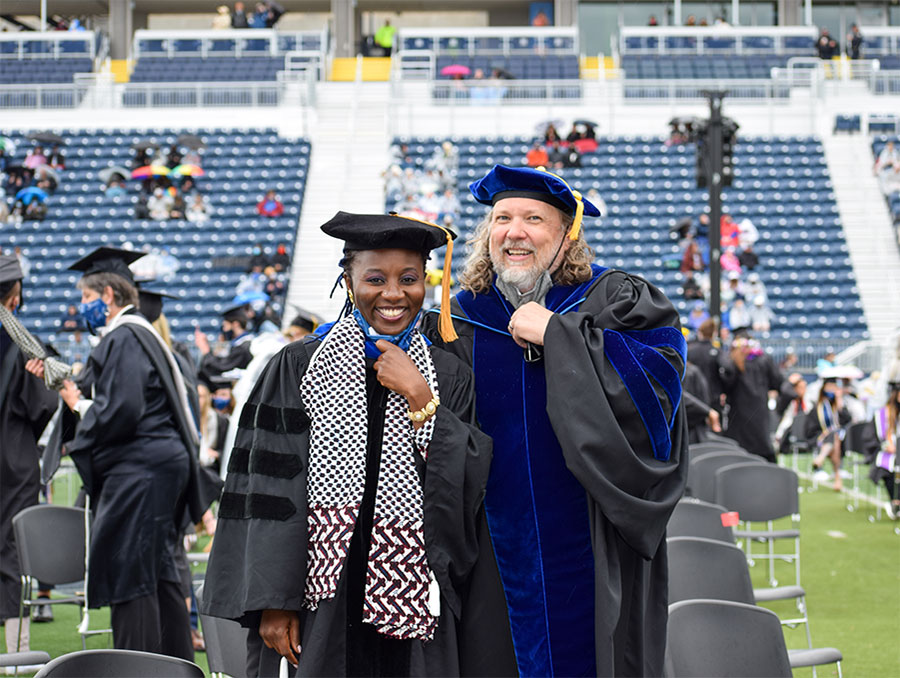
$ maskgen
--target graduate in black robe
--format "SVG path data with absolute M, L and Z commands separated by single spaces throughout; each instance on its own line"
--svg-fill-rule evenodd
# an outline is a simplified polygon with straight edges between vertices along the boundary
M 92 331 L 105 325 L 105 334 L 90 355 L 76 386 L 70 383 L 60 394 L 78 418 L 69 412 L 61 429 L 74 431 L 74 437 L 64 443 L 64 453 L 70 455 L 82 478 L 92 513 L 87 597 L 90 608 L 110 605 L 114 647 L 155 652 L 193 659 L 189 623 L 175 560 L 182 524 L 186 511 L 195 522 L 203 512 L 197 489 L 197 435 L 183 377 L 172 353 L 135 306 L 139 296 L 127 264 L 143 255 L 102 247 L 71 266 L 85 275 L 79 284 L 83 292 L 82 312 Z
M 58 402 L 58 394 L 47 389 L 42 381 L 25 370 L 26 359 L 0 323 L 0 620 L 7 620 L 7 651 L 14 651 L 18 640 L 18 625 L 12 621 L 18 617 L 21 586 L 18 558 L 11 520 L 19 511 L 39 503 L 40 481 L 38 439 L 54 413 Z M 23 274 L 15 255 L 0 255 L 0 303 L 13 313 L 21 303 Z M 28 635 L 23 628 L 23 649 L 28 649 Z
M 458 628 L 479 550 L 478 531 L 484 528 L 482 501 L 490 459 L 491 441 L 474 426 L 474 394 L 471 370 L 455 356 L 427 344 L 414 328 L 424 295 L 424 261 L 429 250 L 444 242 L 446 230 L 402 217 L 339 214 L 322 229 L 345 241 L 345 278 L 358 308 L 338 322 L 321 327 L 314 336 L 288 345 L 268 364 L 243 408 L 229 465 L 201 606 L 208 614 L 237 620 L 251 629 L 247 675 L 277 675 L 279 656 L 253 640 L 257 629 L 265 642 L 297 664 L 296 676 L 452 676 L 460 673 Z M 420 579 L 384 575 L 387 587 L 373 588 L 385 563 L 377 558 L 382 551 L 398 550 L 397 562 L 426 562 L 433 579 L 428 586 L 429 614 L 403 613 L 429 630 L 412 632 L 394 626 L 394 613 L 372 614 L 379 603 L 389 610 L 413 609 L 424 589 Z M 421 506 L 421 537 L 385 531 L 385 512 L 409 510 L 411 503 Z M 423 381 L 440 396 L 438 406 L 429 410 L 427 397 L 414 405 L 409 383 Z M 391 446 L 404 445 L 410 477 L 392 475 Z M 358 493 L 342 504 L 334 479 L 357 484 Z M 327 522 L 335 527 L 324 555 L 317 526 Z M 332 591 L 315 599 L 322 571 L 331 576 Z M 411 380 L 393 381 L 403 365 L 415 369 Z M 336 431 L 330 444 L 316 448 L 322 431 Z M 402 398 L 404 421 L 395 422 L 392 407 Z M 329 383 L 321 372 L 331 365 L 337 378 Z M 273 633 L 271 619 L 284 624 L 282 633 Z M 323 462 L 330 470 L 324 477 L 316 470 Z M 408 519 L 399 517 L 390 521 L 403 528 Z M 419 437 L 427 429 L 430 442 L 422 443 Z M 422 428 L 416 428 L 416 413 L 423 416 Z M 350 457 L 360 460 L 357 466 L 347 466 Z M 433 367 L 433 379 L 427 378 L 429 360 Z
M 729 353 L 720 352 L 720 377 L 729 407 L 726 435 L 737 441 L 742 448 L 773 463 L 776 459 L 772 443 L 770 413 L 768 406 L 768 391 L 780 391 L 788 386 L 784 376 L 774 362 L 761 348 L 758 342 L 744 332 L 736 336 Z
M 492 620 L 480 636 L 465 638 L 463 672 L 468 675 L 577 676 L 629 676 L 662 675 L 667 615 L 666 523 L 685 486 L 687 431 L 680 402 L 686 348 L 675 309 L 660 291 L 634 275 L 590 265 L 589 251 L 579 230 L 582 214 L 597 216 L 599 211 L 557 177 L 542 170 L 498 167 L 470 187 L 477 200 L 494 207 L 474 237 L 473 251 L 461 279 L 464 289 L 450 304 L 460 339 L 445 346 L 474 367 L 479 423 L 494 440 L 494 457 L 484 503 L 502 588 L 483 577 L 479 615 Z M 434 315 L 427 315 L 425 332 L 437 345 L 445 345 L 433 331 Z M 501 280 L 494 260 L 512 275 Z

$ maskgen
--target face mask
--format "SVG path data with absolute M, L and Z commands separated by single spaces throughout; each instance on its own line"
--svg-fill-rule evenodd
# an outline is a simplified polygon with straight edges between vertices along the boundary
M 106 323 L 107 306 L 100 297 L 88 303 L 81 303 L 79 306 L 79 311 L 83 317 L 90 332 L 94 334 L 98 328 L 103 327 Z
M 412 340 L 412 334 L 422 314 L 421 310 L 408 326 L 401 332 L 396 335 L 386 335 L 378 334 L 369 324 L 365 319 L 359 309 L 354 309 L 352 314 L 357 323 L 363 331 L 365 336 L 365 344 L 364 346 L 367 357 L 373 357 L 377 359 L 381 354 L 381 351 L 374 345 L 379 339 L 383 339 L 398 346 L 405 351 L 408 351 Z
M 223 331 L 223 337 L 224 337 L 226 341 L 230 341 L 234 339 L 234 331 L 230 329 L 229 330 Z
M 213 406 L 216 410 L 222 411 L 228 408 L 231 402 L 230 398 L 224 398 L 212 397 L 211 402 Z
M 836 393 L 828 391 L 830 392 L 825 392 L 825 394 L 826 398 L 830 401 L 834 401 L 835 399 L 835 394 Z
M 254 255 L 260 255 L 261 253 L 261 249 L 259 248 L 253 248 L 252 252 L 253 252 Z

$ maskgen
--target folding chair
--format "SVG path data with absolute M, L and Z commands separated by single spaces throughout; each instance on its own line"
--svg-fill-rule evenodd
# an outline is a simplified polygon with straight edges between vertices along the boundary
M 740 463 L 767 463 L 760 457 L 737 449 L 733 451 L 708 453 L 692 458 L 690 462 L 687 482 L 692 492 L 692 496 L 707 502 L 716 502 L 715 491 L 715 472 L 724 466 Z
M 732 528 L 723 524 L 722 519 L 722 514 L 728 512 L 724 507 L 695 499 L 682 499 L 676 505 L 667 526 L 667 537 L 702 537 L 721 541 L 731 544 L 735 543 Z
M 214 674 L 233 676 L 244 676 L 247 668 L 247 640 L 248 630 L 236 622 L 206 615 L 201 613 L 200 620 L 204 635 L 209 671 Z M 202 599 L 203 591 L 202 585 L 194 592 L 199 605 Z
M 51 661 L 36 674 L 34 678 L 204 678 L 204 673 L 200 667 L 193 663 L 183 659 L 162 655 L 138 651 L 109 649 L 107 650 L 86 650 L 63 655 Z
M 21 621 L 33 606 L 43 604 L 74 604 L 82 607 L 82 614 L 86 615 L 86 600 L 83 594 L 60 598 L 32 598 L 32 580 L 37 580 L 53 586 L 82 582 L 85 578 L 85 510 L 80 508 L 44 504 L 30 507 L 19 512 L 12 520 L 22 580 L 22 592 L 20 600 L 20 643 L 21 639 Z M 112 632 L 109 628 L 103 630 L 81 630 L 82 646 L 86 648 L 86 636 Z
M 777 616 L 769 610 L 748 604 L 728 601 L 698 599 L 679 602 L 669 605 L 665 673 L 671 678 L 695 678 L 699 676 L 711 676 L 735 678 L 791 678 L 792 671 L 782 631 Z
M 735 441 L 725 438 L 729 442 L 711 441 L 707 440 L 702 442 L 689 444 L 689 448 L 693 457 L 700 456 L 700 455 L 715 452 L 732 452 L 736 450 L 740 450 L 745 451 Z
M 853 469 L 853 486 L 852 501 L 847 503 L 847 510 L 852 512 L 858 510 L 861 491 L 861 471 L 871 464 L 880 448 L 880 443 L 874 420 L 850 424 L 847 428 L 843 444 L 844 457 Z M 873 500 L 876 505 L 877 519 L 881 519 L 881 485 L 875 484 Z
M 737 441 L 732 438 L 722 435 L 717 434 L 712 432 L 706 432 L 706 442 L 711 443 L 719 443 L 730 446 L 739 447 Z
M 799 586 L 781 587 L 777 589 L 753 589 L 747 564 L 742 551 L 732 544 L 705 538 L 677 537 L 667 539 L 670 604 L 691 599 L 716 599 L 749 604 L 795 598 L 805 598 L 805 591 Z M 809 650 L 789 650 L 790 665 L 795 668 L 837 663 L 839 675 L 842 655 L 836 648 L 812 648 L 808 621 L 806 625 Z
M 802 413 L 798 413 L 794 418 L 788 433 L 789 448 L 791 452 L 792 463 L 791 467 L 794 472 L 799 473 L 799 454 L 811 454 L 811 448 L 806 437 L 806 418 L 808 414 Z M 814 487 L 817 483 L 814 478 Z

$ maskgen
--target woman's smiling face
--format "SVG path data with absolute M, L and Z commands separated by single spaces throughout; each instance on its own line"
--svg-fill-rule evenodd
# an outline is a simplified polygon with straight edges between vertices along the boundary
M 420 252 L 402 249 L 361 250 L 354 254 L 347 282 L 357 307 L 367 322 L 378 334 L 395 335 L 405 330 L 421 309 L 425 295 L 424 259 Z

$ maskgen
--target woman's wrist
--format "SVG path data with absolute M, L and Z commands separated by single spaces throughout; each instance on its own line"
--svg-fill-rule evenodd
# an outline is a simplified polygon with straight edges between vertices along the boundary
M 410 411 L 415 411 L 420 410 L 426 406 L 433 398 L 433 394 L 425 379 L 421 378 L 406 395 Z

